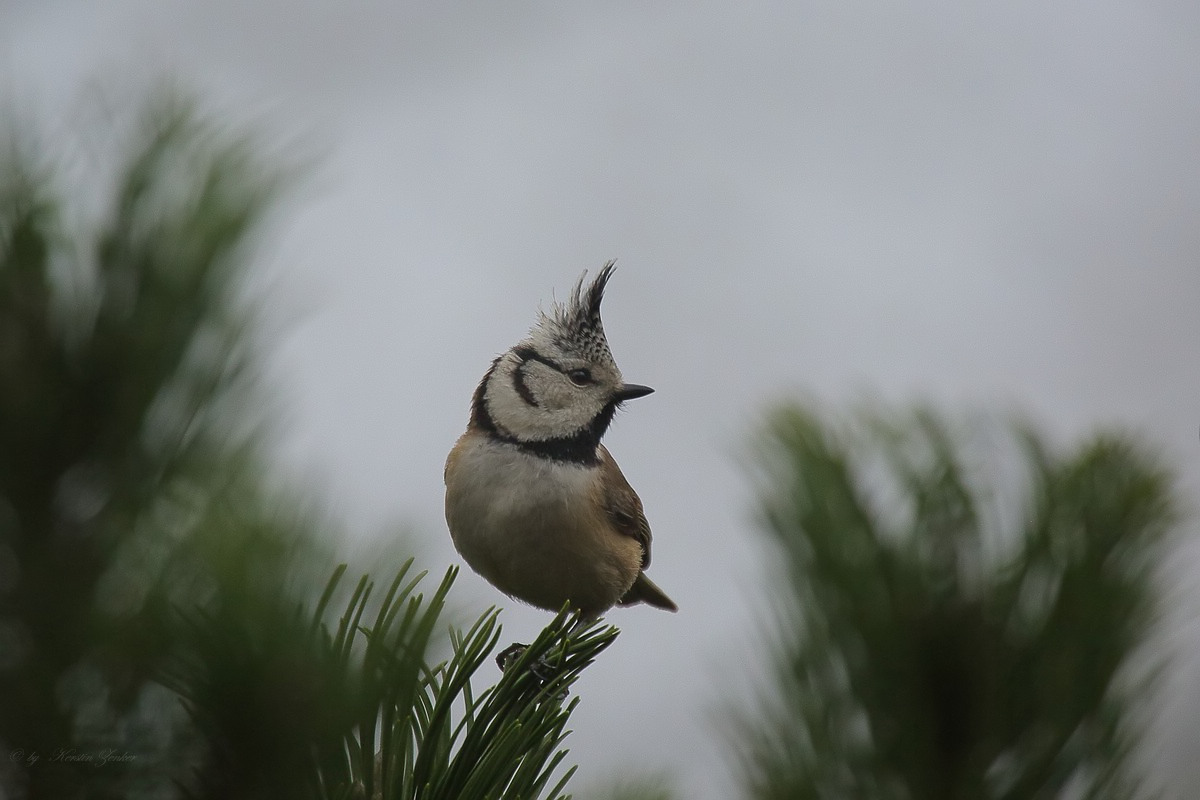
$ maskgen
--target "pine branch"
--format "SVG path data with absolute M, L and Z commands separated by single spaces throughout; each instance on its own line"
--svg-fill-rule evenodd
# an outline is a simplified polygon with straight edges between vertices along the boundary
M 1138 780 L 1129 758 L 1133 740 L 1123 668 L 1145 638 L 1153 616 L 1151 575 L 1158 544 L 1174 520 L 1169 476 L 1140 447 L 1124 437 L 1100 436 L 1072 453 L 1053 453 L 1026 425 L 1009 432 L 955 427 L 928 410 L 893 416 L 866 414 L 848 421 L 823 419 L 811 410 L 790 406 L 774 415 L 765 438 L 764 524 L 781 556 L 784 599 L 777 603 L 775 686 L 757 715 L 743 717 L 743 772 L 755 798 L 860 797 L 942 799 L 1051 797 L 1071 786 L 1093 798 L 1137 797 Z
M 555 778 L 565 758 L 566 723 L 578 700 L 563 700 L 579 675 L 615 638 L 617 630 L 581 624 L 564 610 L 492 686 L 478 693 L 472 684 L 482 667 L 490 671 L 500 631 L 496 609 L 483 614 L 467 631 L 452 630 L 450 659 L 431 667 L 426 663 L 456 570 L 450 569 L 429 597 L 418 591 L 423 574 L 413 575 L 411 561 L 400 570 L 377 605 L 372 603 L 376 584 L 365 576 L 352 589 L 343 612 L 330 627 L 323 621 L 346 570 L 336 570 L 310 617 L 299 611 L 276 616 L 240 637 L 237 618 L 198 614 L 188 619 L 193 632 L 191 657 L 176 663 L 162 680 L 184 698 L 200 729 L 210 738 L 217 763 L 198 775 L 192 790 L 196 796 L 260 797 L 379 798 L 383 800 L 446 800 L 464 797 L 557 800 L 574 769 Z M 303 677 L 272 674 L 271 670 L 303 665 Z M 204 775 L 219 775 L 219 783 L 203 782 Z M 291 694 L 279 696 L 280 683 Z

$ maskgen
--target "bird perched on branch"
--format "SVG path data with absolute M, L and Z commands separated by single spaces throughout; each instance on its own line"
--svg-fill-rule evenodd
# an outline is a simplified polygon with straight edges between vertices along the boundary
M 652 393 L 649 387 L 624 382 L 606 341 L 599 308 L 615 264 L 608 262 L 585 289 L 583 275 L 566 302 L 541 315 L 527 337 L 493 361 L 474 393 L 468 428 L 450 451 L 445 469 L 447 523 L 457 550 L 474 570 L 506 594 L 540 608 L 558 612 L 567 603 L 585 619 L 594 619 L 616 605 L 626 606 L 641 602 L 674 612 L 678 607 L 644 572 L 651 558 L 651 533 L 640 499 L 601 440 L 622 403 Z

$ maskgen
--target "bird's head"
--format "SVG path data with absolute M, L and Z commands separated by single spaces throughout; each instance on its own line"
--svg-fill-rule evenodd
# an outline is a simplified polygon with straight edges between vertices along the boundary
M 527 337 L 496 360 L 475 393 L 475 419 L 490 422 L 499 433 L 520 443 L 549 443 L 574 440 L 591 441 L 593 449 L 609 425 L 616 410 L 624 401 L 651 393 L 651 388 L 625 382 L 606 341 L 600 310 L 605 288 L 615 266 L 609 261 L 585 288 L 583 275 L 564 304 L 555 304 L 548 313 L 543 312 Z

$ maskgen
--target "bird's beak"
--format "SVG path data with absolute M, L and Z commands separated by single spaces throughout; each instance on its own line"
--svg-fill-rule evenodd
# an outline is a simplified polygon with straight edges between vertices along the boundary
M 654 392 L 652 388 L 647 386 L 627 383 L 623 385 L 617 392 L 615 397 L 618 402 L 620 402 L 645 396 Z

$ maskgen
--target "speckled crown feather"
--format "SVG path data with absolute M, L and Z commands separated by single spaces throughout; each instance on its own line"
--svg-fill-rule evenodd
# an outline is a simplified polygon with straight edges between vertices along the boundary
M 555 344 L 564 350 L 596 363 L 604 362 L 615 363 L 604 333 L 601 317 L 601 306 L 605 287 L 615 267 L 615 261 L 609 261 L 604 265 L 590 285 L 584 288 L 585 273 L 580 277 L 566 303 L 554 305 L 549 313 L 542 312 L 537 327 L 550 337 Z

